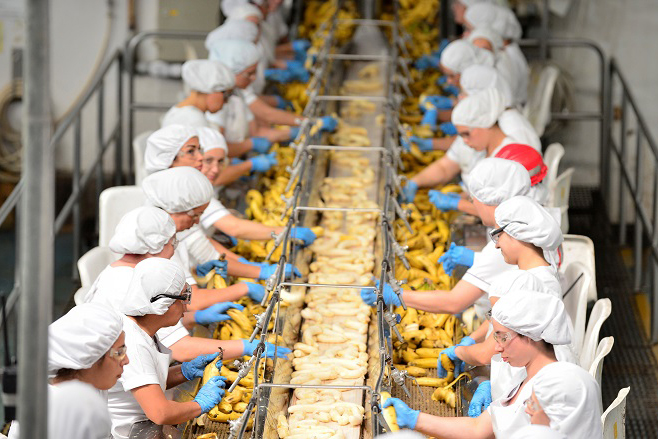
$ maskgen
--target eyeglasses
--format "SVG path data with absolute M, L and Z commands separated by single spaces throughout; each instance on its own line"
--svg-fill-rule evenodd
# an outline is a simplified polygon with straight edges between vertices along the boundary
M 187 211 L 186 214 L 191 217 L 193 221 L 195 221 L 199 219 L 201 215 L 200 213 L 195 212 L 195 210 L 189 210 L 191 211 Z
M 158 294 L 150 299 L 151 304 L 161 298 L 168 298 L 176 300 L 181 300 L 184 304 L 188 304 L 191 302 L 192 290 L 190 285 L 186 284 L 184 291 L 180 295 L 164 294 Z
M 489 232 L 491 240 L 496 244 L 497 244 L 499 239 L 499 235 L 505 230 L 505 228 L 509 226 L 510 224 L 515 223 L 527 225 L 527 223 L 519 221 L 513 221 L 497 229 L 493 230 Z
M 518 334 L 516 333 L 504 332 L 503 333 L 499 332 L 493 332 L 493 337 L 496 342 L 502 346 L 503 346 L 507 345 L 510 341 L 518 336 Z
M 524 404 L 532 413 L 537 412 L 541 410 L 541 408 L 531 397 L 527 399 L 526 399 L 524 403 Z
M 108 356 L 109 354 L 109 357 L 114 359 L 120 362 L 121 361 L 126 357 L 127 353 L 127 346 L 123 346 L 116 350 L 110 350 Z

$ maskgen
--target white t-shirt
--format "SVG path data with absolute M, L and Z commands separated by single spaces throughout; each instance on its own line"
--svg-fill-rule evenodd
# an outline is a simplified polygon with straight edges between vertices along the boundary
M 458 164 L 461 170 L 461 178 L 466 188 L 468 184 L 468 177 L 473 167 L 481 160 L 486 157 L 486 151 L 477 151 L 467 145 L 460 136 L 457 136 L 446 153 L 446 157 Z
M 543 181 L 531 187 L 527 195 L 529 197 L 536 201 L 539 204 L 545 207 L 545 205 L 548 201 L 549 195 L 549 191 L 547 186 L 544 181 Z M 556 219 L 560 224 L 561 220 L 561 212 L 558 212 L 558 214 Z M 551 216 L 555 217 L 552 211 Z M 550 212 L 549 208 L 546 209 Z
M 528 89 L 530 70 L 526 59 L 518 44 L 516 43 L 511 43 L 504 48 L 505 54 L 506 52 L 516 73 L 517 81 L 516 87 L 514 87 L 514 91 L 515 95 L 521 104 L 525 104 L 527 100 Z
M 208 207 L 204 211 L 200 218 L 200 222 L 199 223 L 204 231 L 211 229 L 214 225 L 215 222 L 226 216 L 230 214 L 229 210 L 225 207 L 223 205 L 220 201 L 215 198 L 211 198 Z
M 215 125 L 224 129 L 224 136 L 228 142 L 240 142 L 249 137 L 249 123 L 254 120 L 254 116 L 248 106 L 256 100 L 256 95 L 248 88 L 243 90 L 237 89 L 235 94 L 230 97 L 221 110 L 215 113 L 205 112 L 206 120 Z
M 489 297 L 501 297 L 513 290 L 523 289 L 550 294 L 561 299 L 562 294 L 557 271 L 553 266 L 540 266 L 526 270 L 512 270 L 502 273 L 495 278 L 488 293 Z
M 504 77 L 512 89 L 514 101 L 513 100 L 514 105 L 519 106 L 524 102 L 527 95 L 527 91 L 524 92 L 521 87 L 523 87 L 522 82 L 514 62 L 506 51 L 502 50 L 496 54 L 495 68 L 500 75 Z M 524 85 L 527 89 L 527 78 Z
M 505 381 L 505 390 L 502 397 L 495 398 L 487 410 L 490 414 L 492 421 L 493 430 L 496 438 L 509 438 L 515 431 L 524 426 L 530 424 L 530 417 L 525 411 L 525 401 L 531 397 L 533 385 L 534 377 L 527 381 L 523 388 L 518 390 L 527 375 L 518 373 L 520 374 L 513 374 L 513 378 Z M 504 369 L 511 369 L 508 363 L 503 364 L 499 353 L 492 358 L 492 389 L 493 389 L 494 371 L 494 362 L 497 356 Z M 513 403 L 509 404 L 509 402 L 518 392 L 518 395 Z M 492 398 L 495 394 L 492 390 Z
M 171 351 L 158 341 L 151 337 L 145 332 L 130 318 L 124 316 L 125 343 L 129 354 L 130 362 L 125 366 L 121 377 L 116 384 L 108 393 L 108 407 L 112 422 L 112 435 L 114 439 L 128 439 L 128 434 L 133 423 L 147 419 L 143 410 L 132 394 L 131 390 L 145 385 L 154 384 L 159 385 L 164 393 L 166 386 L 169 365 L 171 358 Z
M 528 120 L 516 109 L 508 109 L 502 113 L 498 120 L 498 124 L 500 128 L 505 134 L 508 137 L 512 139 L 517 143 L 526 144 L 532 147 L 536 150 L 541 153 L 541 142 L 534 128 Z
M 275 30 L 276 35 L 276 39 L 275 44 L 282 38 L 288 35 L 288 26 L 282 12 L 281 8 L 279 8 L 273 12 L 269 13 L 265 21 L 270 24 Z
M 194 225 L 192 228 L 178 233 L 179 244 L 174 255 L 178 254 L 186 264 L 182 266 L 188 271 L 191 277 L 191 267 L 201 263 L 207 262 L 211 260 L 216 260 L 220 257 L 218 251 L 213 247 L 205 233 L 199 225 Z
M 511 265 L 506 263 L 500 249 L 496 248 L 494 243 L 490 241 L 480 252 L 476 252 L 474 256 L 474 262 L 461 279 L 481 289 L 486 293 L 489 294 L 493 282 L 496 277 L 502 273 L 512 270 L 518 270 L 517 265 Z
M 162 121 L 162 127 L 174 124 L 178 124 L 197 127 L 209 127 L 210 125 L 205 116 L 204 112 L 193 106 L 185 106 L 181 107 L 173 106 L 164 114 Z

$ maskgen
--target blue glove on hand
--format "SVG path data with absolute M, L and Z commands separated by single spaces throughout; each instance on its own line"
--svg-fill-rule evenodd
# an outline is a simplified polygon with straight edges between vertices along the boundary
M 416 425 L 420 412 L 419 410 L 413 410 L 406 404 L 401 400 L 397 398 L 389 398 L 383 404 L 382 408 L 386 408 L 392 406 L 394 407 L 397 419 L 397 423 L 399 427 L 403 428 L 414 429 Z
M 438 114 L 438 110 L 435 108 L 431 108 L 426 111 L 422 118 L 420 125 L 429 125 L 432 130 L 436 130 L 437 124 L 436 125 Z
M 464 362 L 456 355 L 455 350 L 457 346 L 452 346 L 441 351 L 439 357 L 437 361 L 437 376 L 440 378 L 445 378 L 447 375 L 447 371 L 443 367 L 441 363 L 441 355 L 447 355 L 449 359 L 453 361 L 454 367 L 454 373 L 455 377 L 462 373 L 464 366 Z
M 400 143 L 402 147 L 404 152 L 410 152 L 411 146 L 410 139 L 409 137 L 400 135 L 399 140 L 400 138 Z
M 233 165 L 237 165 L 244 162 L 245 161 L 239 158 L 235 157 L 230 159 L 230 164 Z
M 238 257 L 238 262 L 248 265 L 261 267 L 264 266 L 269 266 L 269 264 L 268 263 L 260 262 L 255 262 L 249 261 L 245 258 L 244 257 L 240 257 L 239 259 Z
M 401 194 L 403 203 L 412 203 L 415 197 L 418 187 L 417 183 L 411 180 L 407 180 L 405 185 L 402 189 L 402 193 Z
M 278 160 L 276 159 L 276 155 L 275 151 L 270 153 L 256 156 L 249 159 L 252 164 L 252 171 L 257 172 L 266 172 L 273 166 L 278 164 Z
M 195 358 L 188 362 L 183 362 L 181 365 L 181 369 L 182 373 L 187 380 L 190 380 L 198 377 L 202 377 L 206 366 L 218 357 L 219 352 L 215 352 L 217 353 L 201 355 Z
M 294 77 L 292 71 L 284 69 L 266 69 L 264 73 L 266 81 L 267 80 L 284 84 L 293 81 Z
M 450 122 L 444 122 L 439 125 L 439 130 L 445 134 L 447 136 L 454 136 L 458 134 L 457 130 L 455 126 L 455 125 Z
M 337 127 L 338 123 L 337 119 L 331 116 L 324 116 L 319 119 L 323 122 L 320 128 L 323 131 L 334 132 Z
M 449 39 L 445 38 L 441 40 L 438 50 L 437 49 L 434 53 L 433 51 L 433 55 L 440 58 L 441 54 L 450 43 L 451 42 Z
M 447 84 L 447 79 L 449 78 L 445 75 L 441 75 L 436 81 L 436 85 L 442 86 L 446 84 Z
M 213 305 L 203 310 L 195 311 L 194 317 L 197 324 L 208 324 L 217 322 L 231 320 L 230 316 L 226 314 L 226 310 L 234 308 L 240 310 L 245 308 L 241 305 L 230 302 L 221 302 Z
M 292 47 L 295 54 L 295 59 L 302 61 L 306 58 L 306 53 L 311 46 L 311 41 L 304 39 L 298 39 L 292 41 Z
M 285 61 L 286 69 L 291 70 L 300 69 L 304 69 L 304 62 L 296 60 L 287 60 L 289 61 Z
M 491 389 L 491 385 L 490 381 L 484 381 L 479 384 L 475 392 L 469 405 L 468 413 L 469 417 L 475 418 L 480 416 L 483 410 L 486 410 L 492 402 Z
M 440 58 L 433 55 L 423 55 L 414 62 L 414 67 L 418 70 L 423 71 L 432 68 L 438 68 L 440 60 Z
M 271 143 L 267 138 L 263 137 L 251 137 L 252 145 L 252 149 L 260 154 L 264 154 L 268 152 L 271 146 Z
M 272 358 L 275 354 L 275 347 L 276 349 L 276 354 L 277 358 L 285 358 L 292 352 L 291 349 L 284 347 L 275 345 L 265 341 L 266 350 L 265 348 L 265 355 Z M 242 355 L 251 356 L 260 342 L 259 340 L 255 340 L 251 342 L 247 340 L 242 340 L 243 344 L 243 351 Z
M 430 202 L 434 204 L 436 208 L 444 212 L 452 210 L 457 210 L 460 199 L 461 201 L 461 196 L 456 193 L 449 193 L 445 194 L 440 191 L 436 190 L 429 190 L 429 198 Z
M 291 102 L 277 95 L 273 95 L 276 101 L 276 108 L 284 110 L 290 110 L 294 109 L 294 108 Z
M 474 339 L 469 336 L 464 336 L 456 346 L 470 346 L 476 344 L 476 342 Z
M 227 278 L 227 267 L 228 263 L 226 260 L 222 261 L 218 260 L 212 260 L 201 264 L 196 265 L 196 272 L 197 276 L 203 277 L 207 275 L 211 270 L 215 269 L 216 274 L 218 274 L 222 277 Z
M 293 239 L 297 239 L 303 241 L 303 246 L 305 247 L 310 245 L 314 242 L 317 237 L 313 231 L 309 228 L 305 227 L 296 227 L 291 230 L 291 235 L 290 235 Z
M 266 293 L 265 291 L 265 287 L 259 284 L 255 283 L 247 282 L 243 282 L 248 286 L 248 291 L 247 296 L 253 301 L 257 303 L 261 303 Z
M 423 152 L 428 152 L 433 150 L 433 139 L 431 138 L 423 138 L 416 136 L 411 136 L 410 141 L 417 145 L 419 149 Z
M 470 268 L 473 264 L 474 256 L 474 251 L 465 247 L 455 245 L 453 241 L 448 251 L 443 254 L 438 260 L 438 264 L 443 264 L 444 271 L 449 275 L 451 275 L 456 265 L 462 265 Z
M 294 141 L 298 136 L 301 130 L 301 127 L 297 126 L 291 126 L 290 129 L 290 134 L 289 141 Z
M 455 96 L 459 95 L 461 91 L 459 87 L 456 86 L 451 84 L 446 84 L 448 85 L 443 86 L 443 90 L 448 94 Z
M 226 378 L 221 376 L 214 376 L 199 390 L 194 400 L 196 402 L 201 406 L 202 413 L 207 413 L 217 405 L 221 401 L 225 394 L 225 390 Z
M 449 97 L 437 95 L 430 95 L 426 96 L 423 103 L 428 103 L 432 105 L 436 108 L 440 110 L 447 110 L 453 108 L 453 101 Z
M 383 295 L 384 301 L 386 305 L 390 305 L 391 303 L 396 306 L 400 306 L 401 304 L 399 298 L 390 285 L 387 282 L 384 286 Z M 360 293 L 362 299 L 366 304 L 373 307 L 376 303 L 377 296 L 374 289 L 363 288 Z M 376 282 L 376 287 L 379 288 L 379 281 Z
M 271 265 L 263 265 L 259 274 L 259 280 L 263 280 L 267 279 L 272 276 L 275 272 L 278 264 L 273 264 Z M 293 265 L 286 263 L 284 270 L 284 274 L 286 278 L 291 278 L 294 272 L 295 277 L 301 277 L 301 273 L 297 268 L 292 266 Z
M 294 80 L 302 82 L 308 82 L 310 78 L 310 72 L 302 67 L 300 68 L 294 68 L 289 70 L 289 71 L 292 75 L 292 80 Z

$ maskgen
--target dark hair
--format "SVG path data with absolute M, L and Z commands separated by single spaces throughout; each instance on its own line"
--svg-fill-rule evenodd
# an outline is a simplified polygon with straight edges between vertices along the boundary
M 55 380 L 60 381 L 67 381 L 75 379 L 76 377 L 79 372 L 79 370 L 74 369 L 62 368 L 57 371 L 55 375 Z

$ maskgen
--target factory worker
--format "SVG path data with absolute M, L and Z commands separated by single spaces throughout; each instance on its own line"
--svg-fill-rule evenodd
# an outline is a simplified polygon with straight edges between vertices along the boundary
M 153 424 L 162 425 L 174 425 L 185 422 L 209 411 L 224 397 L 225 378 L 215 377 L 200 389 L 193 401 L 181 403 L 168 400 L 164 391 L 187 381 L 203 375 L 205 366 L 216 358 L 220 353 L 199 356 L 191 361 L 170 367 L 171 351 L 160 342 L 157 335 L 158 330 L 175 325 L 181 318 L 192 295 L 183 270 L 177 263 L 162 258 L 149 258 L 136 265 L 132 279 L 120 308 L 124 316 L 125 343 L 133 359 L 124 369 L 122 377 L 108 393 L 108 407 L 112 422 L 112 437 L 116 439 L 126 439 L 141 425 Z
M 542 425 L 530 425 L 522 428 L 517 431 L 510 439 L 568 439 L 562 434 L 554 430 L 549 427 Z
M 509 84 L 513 84 L 516 92 L 516 85 L 520 79 L 517 77 L 518 73 L 513 64 L 508 53 L 504 49 L 504 45 L 503 38 L 494 30 L 487 26 L 480 26 L 471 30 L 466 38 L 474 45 L 489 51 L 494 55 L 494 67 L 499 74 L 507 80 Z M 514 105 L 520 105 L 523 103 L 519 99 L 518 95 L 514 93 Z
M 490 407 L 477 418 L 462 417 L 458 418 L 437 417 L 412 409 L 399 399 L 391 398 L 386 401 L 384 407 L 394 406 L 399 426 L 416 430 L 424 434 L 449 439 L 458 438 L 462 439 L 507 438 L 522 428 L 530 424 L 530 417 L 525 411 L 525 401 L 530 397 L 539 372 L 545 367 L 556 362 L 554 351 L 554 345 L 568 344 L 571 340 L 565 323 L 569 318 L 560 299 L 547 294 L 522 290 L 518 290 L 508 294 L 497 302 L 492 311 L 492 319 L 497 354 L 492 361 L 491 373 L 492 377 L 492 392 L 495 396 Z M 505 388 L 496 389 L 495 379 L 505 374 Z
M 478 3 L 490 3 L 494 0 L 453 0 L 451 3 L 451 7 L 455 23 L 460 25 L 464 25 L 464 15 L 466 11 L 469 7 L 474 5 Z
M 601 395 L 599 385 L 589 372 L 575 364 L 559 362 L 544 367 L 537 373 L 530 400 L 526 404 L 526 412 L 529 416 L 532 424 L 549 426 L 550 428 L 571 439 L 585 439 L 602 437 L 601 411 L 600 407 Z
M 106 400 L 102 393 L 114 386 L 129 361 L 126 348 L 121 315 L 106 307 L 95 304 L 83 304 L 74 308 L 49 326 L 49 335 L 48 370 L 52 377 L 48 390 L 48 437 L 54 438 L 87 439 L 106 439 L 110 433 L 110 420 Z M 13 421 L 8 438 L 15 439 L 20 437 L 19 424 Z

